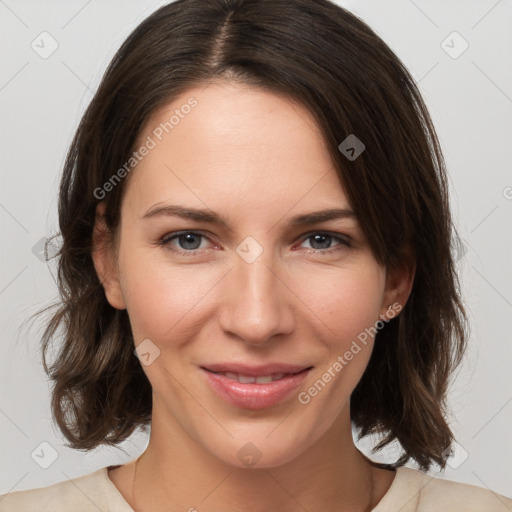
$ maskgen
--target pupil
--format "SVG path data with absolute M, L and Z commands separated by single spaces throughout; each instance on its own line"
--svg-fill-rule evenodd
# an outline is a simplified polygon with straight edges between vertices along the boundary
M 185 249 L 194 249 L 198 248 L 199 244 L 196 242 L 200 239 L 195 234 L 187 233 L 189 234 L 182 235 L 180 238 L 185 241 L 183 245 L 181 246 Z M 194 238 L 198 238 L 195 242 L 196 246 L 192 247 L 188 246 L 190 244 L 194 245 Z
M 316 248 L 327 248 L 329 245 L 328 241 L 329 243 L 330 236 L 328 235 L 315 235 L 314 234 L 313 239 L 315 243 L 319 241 L 320 239 L 320 245 L 323 245 L 323 247 L 313 247 Z M 323 244 L 321 243 L 321 239 L 325 240 L 324 241 Z

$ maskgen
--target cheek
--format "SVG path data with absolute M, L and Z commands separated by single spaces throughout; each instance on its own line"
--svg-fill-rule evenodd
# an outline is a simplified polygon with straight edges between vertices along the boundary
M 188 325 L 192 328 L 191 319 L 197 316 L 207 303 L 207 295 L 218 280 L 217 276 L 212 274 L 211 270 L 200 271 L 192 265 L 178 268 L 163 263 L 145 250 L 132 252 L 130 256 L 120 259 L 122 291 L 125 299 L 136 343 L 145 338 L 152 339 L 158 344 L 170 339 L 177 341 L 179 337 L 173 335 L 173 331 L 179 331 L 181 336 L 186 338 L 186 331 Z
M 324 342 L 325 351 L 312 377 L 299 396 L 299 402 L 312 407 L 308 409 L 312 422 L 326 427 L 332 424 L 345 406 L 368 364 L 373 347 L 373 328 L 376 324 L 380 312 L 384 283 L 383 274 L 373 261 L 369 261 L 357 268 L 343 269 L 331 273 L 331 279 L 302 280 L 303 285 L 310 284 L 309 290 L 314 289 L 308 305 L 315 314 L 321 321 L 321 332 Z M 315 287 L 310 286 L 314 281 Z
M 380 269 L 373 260 L 368 259 L 353 267 L 323 269 L 312 274 L 303 274 L 300 280 L 296 280 L 294 287 L 297 291 L 297 295 L 306 305 L 312 316 L 318 318 L 327 330 L 326 334 L 331 343 L 342 347 L 366 328 L 374 325 L 378 319 L 381 308 L 384 286 L 384 275 Z

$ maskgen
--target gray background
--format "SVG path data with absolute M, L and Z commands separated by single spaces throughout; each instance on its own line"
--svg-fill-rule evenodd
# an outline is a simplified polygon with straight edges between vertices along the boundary
M 64 447 L 63 438 L 52 424 L 49 405 L 49 385 L 42 368 L 38 348 L 41 324 L 27 325 L 26 317 L 56 298 L 55 265 L 42 262 L 36 255 L 41 239 L 57 232 L 56 205 L 58 179 L 68 144 L 109 60 L 131 30 L 164 1 L 84 0 L 55 1 L 0 0 L 0 166 L 1 174 L 0 207 L 1 250 L 0 291 L 2 338 L 0 364 L 0 493 L 37 487 L 86 474 L 107 464 L 122 463 L 137 456 L 146 446 L 148 432 L 136 434 L 119 448 L 102 448 L 86 454 Z M 459 445 L 445 472 L 433 475 L 490 488 L 508 496 L 512 496 L 512 374 L 510 370 L 512 319 L 511 223 L 512 217 L 511 127 L 512 123 L 512 2 L 508 0 L 453 1 L 387 0 L 355 0 L 338 2 L 365 20 L 395 50 L 418 82 L 437 128 L 449 169 L 453 212 L 464 244 L 463 257 L 458 261 L 472 329 L 469 353 L 450 390 L 451 422 Z M 393 447 L 381 456 L 372 455 L 375 460 L 388 460 L 395 452 Z M 359 444 L 369 454 L 369 442 Z M 59 46 L 48 56 L 53 44 Z

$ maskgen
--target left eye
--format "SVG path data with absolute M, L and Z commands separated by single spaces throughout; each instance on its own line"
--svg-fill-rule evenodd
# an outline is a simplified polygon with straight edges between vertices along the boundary
M 330 241 L 334 240 L 341 242 L 341 245 L 350 246 L 349 242 L 342 237 L 333 235 L 328 233 L 318 232 L 307 236 L 304 241 L 308 240 L 312 240 L 314 244 L 319 244 L 320 246 L 319 248 L 313 247 L 311 248 L 316 252 L 334 252 L 332 251 L 325 251 L 322 249 L 330 249 L 330 247 L 325 247 L 326 244 L 330 246 Z M 340 249 L 339 247 L 333 250 Z
M 191 255 L 195 254 L 200 248 L 202 238 L 207 238 L 204 234 L 189 231 L 185 232 L 171 233 L 162 237 L 159 244 L 168 248 L 171 250 L 180 254 Z M 350 246 L 349 241 L 343 237 L 324 232 L 316 232 L 307 235 L 303 240 L 302 244 L 310 239 L 310 248 L 306 247 L 308 252 L 323 253 L 330 253 Z M 335 248 L 331 249 L 333 239 L 339 242 Z M 173 242 L 177 240 L 178 248 Z

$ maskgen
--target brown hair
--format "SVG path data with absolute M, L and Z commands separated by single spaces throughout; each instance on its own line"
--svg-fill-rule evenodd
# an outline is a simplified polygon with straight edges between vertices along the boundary
M 462 305 L 451 240 L 456 233 L 450 216 L 445 164 L 431 119 L 413 78 L 390 48 L 359 18 L 328 0 L 179 0 L 157 10 L 135 29 L 114 56 L 94 97 L 83 116 L 68 153 L 60 185 L 59 222 L 62 245 L 58 255 L 58 281 L 61 298 L 42 338 L 43 366 L 53 381 L 52 410 L 57 424 L 74 449 L 90 450 L 101 444 L 115 445 L 152 419 L 152 389 L 136 355 L 127 311 L 110 307 L 92 262 L 92 236 L 98 199 L 96 193 L 131 156 L 139 134 L 153 113 L 189 88 L 213 79 L 236 80 L 296 99 L 315 116 L 331 154 L 342 185 L 368 239 L 375 259 L 389 269 L 402 264 L 408 250 L 417 268 L 411 293 L 402 312 L 377 333 L 371 359 L 351 398 L 351 418 L 361 437 L 374 432 L 383 436 L 375 451 L 397 439 L 404 450 L 397 467 L 412 458 L 425 470 L 434 462 L 444 467 L 454 437 L 445 419 L 447 382 L 462 358 L 467 337 L 466 315 Z M 102 198 L 106 206 L 105 221 L 113 234 L 119 224 L 120 202 L 129 175 Z M 367 148 L 357 159 L 349 160 L 337 147 L 349 134 L 355 134 Z M 60 326 L 63 335 L 54 363 L 47 365 L 47 351 Z

